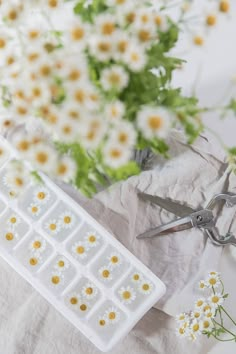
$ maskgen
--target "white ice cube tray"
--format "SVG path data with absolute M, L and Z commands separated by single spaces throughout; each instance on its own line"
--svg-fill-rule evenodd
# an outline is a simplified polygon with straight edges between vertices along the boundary
M 165 292 L 165 285 L 146 267 L 82 208 L 72 199 L 46 177 L 42 176 L 45 184 L 39 184 L 32 182 L 19 198 L 13 200 L 4 181 L 6 167 L 10 160 L 17 155 L 3 138 L 0 142 L 0 215 L 1 228 L 0 233 L 0 255 L 49 302 L 61 313 L 99 349 L 105 352 L 111 350 L 134 326 L 143 316 L 162 296 Z

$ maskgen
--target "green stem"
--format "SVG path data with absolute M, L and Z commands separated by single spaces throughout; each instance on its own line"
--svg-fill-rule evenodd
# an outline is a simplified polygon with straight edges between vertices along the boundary
M 212 333 L 213 337 L 217 340 L 222 342 L 226 342 L 235 341 L 235 337 L 231 339 L 221 339 Z
M 233 323 L 236 327 L 236 323 L 224 308 L 225 307 L 221 306 L 220 307 L 222 310 L 228 317 Z
M 228 333 L 232 335 L 235 339 L 236 338 L 236 334 L 233 333 L 227 329 L 222 325 L 215 320 L 213 318 L 213 323 L 215 323 L 216 324 Z

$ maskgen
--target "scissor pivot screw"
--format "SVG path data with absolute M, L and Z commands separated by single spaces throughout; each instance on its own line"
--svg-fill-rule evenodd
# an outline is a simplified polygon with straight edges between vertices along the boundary
M 198 214 L 197 219 L 199 222 L 203 221 L 203 218 L 200 214 L 199 216 Z

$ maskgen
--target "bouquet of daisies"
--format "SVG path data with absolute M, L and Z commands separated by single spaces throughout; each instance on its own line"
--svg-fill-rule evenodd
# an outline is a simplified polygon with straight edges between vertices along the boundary
M 33 0 L 2 0 L 0 4 L 1 25 L 0 29 L 1 121 L 0 129 L 3 134 L 9 133 L 14 146 L 26 161 L 30 161 L 36 172 L 42 171 L 50 176 L 73 184 L 88 196 L 96 192 L 98 186 L 120 180 L 139 173 L 140 168 L 133 158 L 134 151 L 149 148 L 155 153 L 168 155 L 168 147 L 166 139 L 171 128 L 175 126 L 182 126 L 190 143 L 196 138 L 202 129 L 196 97 L 182 97 L 180 89 L 173 89 L 170 84 L 173 71 L 181 66 L 181 60 L 168 55 L 169 50 L 174 47 L 178 38 L 179 26 L 165 14 L 165 1 L 159 1 L 160 6 L 153 7 L 149 2 L 137 0 L 95 0 L 91 1 Z

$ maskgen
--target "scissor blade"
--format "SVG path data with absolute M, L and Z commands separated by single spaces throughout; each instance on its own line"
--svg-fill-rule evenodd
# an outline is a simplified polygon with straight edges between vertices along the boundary
M 164 235 L 176 232 L 181 231 L 192 228 L 194 226 L 193 223 L 191 216 L 188 217 L 179 219 L 175 221 L 173 221 L 167 224 L 163 225 L 160 226 L 145 232 L 137 236 L 137 240 L 138 239 L 152 238 L 157 236 Z
M 184 217 L 193 213 L 197 211 L 187 206 L 173 201 L 169 199 L 164 199 L 160 197 L 147 194 L 139 192 L 138 195 L 142 200 L 151 202 L 151 203 L 155 204 L 168 211 L 180 217 Z

